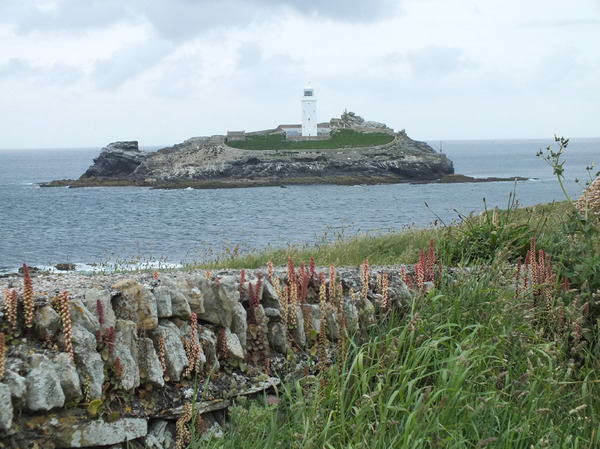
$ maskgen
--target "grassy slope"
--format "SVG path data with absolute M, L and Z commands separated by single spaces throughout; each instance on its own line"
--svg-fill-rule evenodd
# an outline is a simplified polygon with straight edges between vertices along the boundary
M 318 141 L 289 141 L 285 140 L 285 136 L 281 134 L 273 134 L 253 136 L 247 137 L 245 141 L 236 141 L 228 142 L 229 146 L 241 149 L 254 150 L 285 150 L 308 149 L 321 150 L 326 149 L 349 148 L 364 147 L 381 145 L 389 143 L 393 140 L 394 136 L 384 133 L 363 133 L 345 129 L 341 129 L 331 134 L 330 140 Z
M 498 213 L 501 218 L 496 225 L 481 226 L 480 223 L 493 220 L 494 211 L 464 220 L 461 226 L 455 226 L 449 222 L 447 226 L 430 227 L 425 229 L 409 228 L 401 232 L 372 236 L 362 234 L 351 236 L 338 235 L 334 243 L 327 243 L 323 240 L 304 246 L 293 245 L 264 252 L 254 252 L 246 256 L 239 256 L 234 252 L 228 252 L 216 256 L 214 260 L 207 264 L 193 266 L 189 268 L 256 268 L 265 267 L 270 260 L 275 265 L 285 265 L 290 257 L 299 264 L 302 260 L 307 264 L 313 256 L 318 265 L 355 266 L 368 259 L 372 265 L 411 264 L 417 262 L 420 249 L 427 246 L 432 237 L 445 246 L 459 245 L 458 239 L 469 239 L 469 229 L 479 227 L 481 240 L 499 228 L 507 234 L 526 224 L 531 228 L 531 236 L 535 233 L 542 234 L 542 228 L 551 229 L 556 228 L 563 221 L 569 210 L 566 202 L 550 205 L 540 205 Z M 502 240 L 497 240 L 498 251 L 504 248 Z M 526 235 L 526 246 L 530 238 Z
M 315 255 L 318 264 L 355 265 L 368 257 L 372 264 L 415 263 L 419 250 L 434 236 L 441 256 L 455 264 L 485 265 L 491 268 L 474 272 L 460 271 L 443 278 L 437 288 L 428 294 L 416 293 L 410 303 L 351 340 L 349 355 L 315 378 L 309 378 L 285 386 L 279 406 L 266 406 L 253 402 L 239 405 L 230 409 L 231 424 L 224 439 L 200 443 L 193 447 L 296 448 L 589 448 L 600 446 L 600 391 L 599 366 L 594 353 L 589 348 L 595 339 L 595 320 L 591 320 L 588 345 L 575 346 L 575 335 L 583 322 L 583 303 L 591 297 L 582 284 L 575 290 L 545 299 L 542 307 L 534 305 L 534 289 L 517 298 L 513 284 L 515 266 L 508 263 L 521 254 L 520 245 L 532 237 L 558 261 L 554 270 L 567 272 L 570 254 L 577 250 L 581 261 L 599 249 L 598 239 L 590 241 L 587 236 L 565 240 L 563 225 L 569 225 L 568 204 L 521 209 L 512 206 L 508 211 L 492 211 L 464 220 L 459 227 L 406 232 L 380 237 L 356 237 L 327 246 L 304 249 L 293 248 L 228 263 L 234 266 L 260 266 L 271 260 L 280 265 L 291 255 L 299 262 Z

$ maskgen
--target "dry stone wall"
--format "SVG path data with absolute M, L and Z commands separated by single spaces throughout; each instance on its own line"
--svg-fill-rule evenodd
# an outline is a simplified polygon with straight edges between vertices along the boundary
M 0 279 L 4 297 L 0 311 L 0 339 L 5 342 L 0 354 L 0 447 L 123 447 L 172 448 L 186 436 L 175 430 L 184 428 L 192 402 L 197 422 L 204 423 L 205 432 L 221 432 L 227 407 L 239 396 L 272 391 L 282 379 L 297 378 L 335 358 L 336 341 L 371 325 L 378 315 L 393 307 L 403 307 L 411 297 L 397 267 L 364 267 L 337 269 L 280 268 L 214 272 L 174 272 L 103 276 L 39 274 L 33 277 L 33 325 L 27 328 L 24 319 L 28 299 L 21 275 Z

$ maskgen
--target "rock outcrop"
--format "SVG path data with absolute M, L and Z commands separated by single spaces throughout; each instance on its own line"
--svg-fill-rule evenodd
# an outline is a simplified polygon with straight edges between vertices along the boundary
M 139 149 L 137 141 L 120 141 L 109 144 L 102 149 L 99 156 L 93 160 L 94 164 L 87 170 L 83 176 L 87 178 L 96 177 L 126 177 L 132 175 L 135 170 L 147 155 Z

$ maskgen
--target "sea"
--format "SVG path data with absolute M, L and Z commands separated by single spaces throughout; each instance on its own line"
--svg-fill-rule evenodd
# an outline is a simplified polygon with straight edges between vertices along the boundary
M 56 264 L 71 263 L 80 271 L 111 271 L 139 267 L 171 267 L 226 258 L 255 251 L 292 246 L 309 247 L 360 234 L 384 234 L 412 227 L 440 226 L 460 221 L 460 217 L 495 207 L 505 208 L 514 197 L 522 207 L 566 199 L 551 167 L 535 153 L 551 145 L 554 150 L 559 149 L 552 139 L 427 141 L 434 150 L 444 152 L 453 161 L 456 173 L 477 177 L 524 177 L 528 181 L 451 184 L 413 184 L 338 186 L 322 185 L 205 190 L 158 190 L 142 187 L 45 188 L 38 184 L 57 179 L 76 179 L 91 165 L 100 152 L 100 148 L 0 150 L 0 274 L 15 272 L 23 263 L 42 269 L 52 269 Z M 566 191 L 574 200 L 580 195 L 589 177 L 586 168 L 596 163 L 594 173 L 600 167 L 600 138 L 572 138 L 563 156 Z

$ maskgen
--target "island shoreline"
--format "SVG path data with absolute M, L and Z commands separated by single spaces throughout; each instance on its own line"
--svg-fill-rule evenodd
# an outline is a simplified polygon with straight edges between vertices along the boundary
M 308 185 L 335 185 L 344 186 L 406 184 L 437 184 L 472 183 L 528 181 L 530 178 L 518 177 L 493 177 L 479 178 L 457 174 L 452 174 L 440 178 L 427 180 L 419 179 L 403 179 L 387 177 L 354 177 L 350 176 L 338 177 L 317 177 L 295 178 L 250 180 L 213 180 L 179 179 L 157 180 L 94 178 L 84 178 L 76 180 L 68 179 L 50 181 L 37 184 L 41 187 L 59 187 L 78 188 L 101 187 L 144 187 L 163 190 L 186 189 L 218 189 L 264 187 L 286 187 Z

